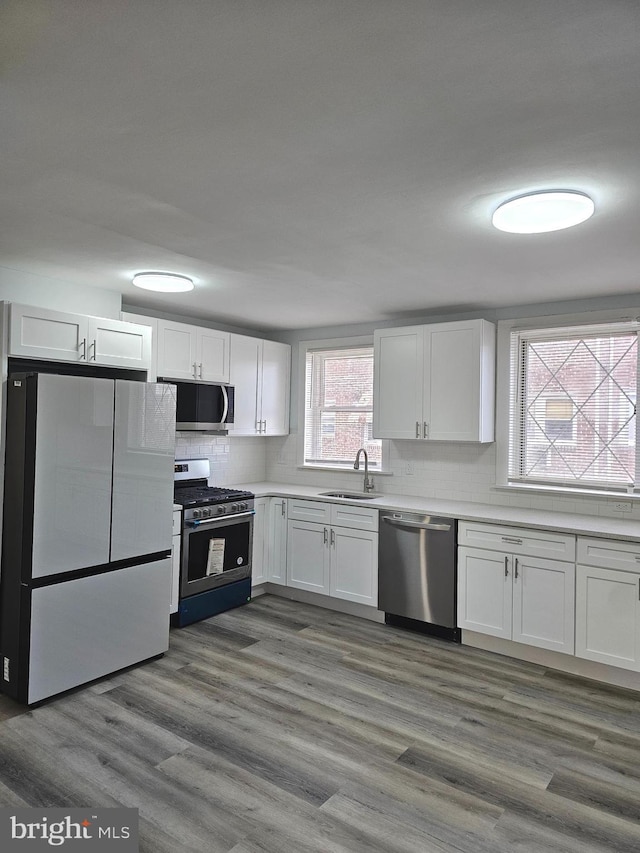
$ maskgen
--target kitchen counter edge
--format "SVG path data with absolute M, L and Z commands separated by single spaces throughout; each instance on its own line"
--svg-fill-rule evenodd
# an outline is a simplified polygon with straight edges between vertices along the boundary
M 276 497 L 318 500 L 329 503 L 365 506 L 380 510 L 395 510 L 451 517 L 463 521 L 482 522 L 539 529 L 554 530 L 559 532 L 596 537 L 640 541 L 640 523 L 634 520 L 626 520 L 593 515 L 585 515 L 533 509 L 505 507 L 494 505 L 406 495 L 384 495 L 378 498 L 366 500 L 332 498 L 322 494 L 328 487 L 305 486 L 273 482 L 235 483 L 232 488 L 241 488 L 253 492 L 256 497 Z

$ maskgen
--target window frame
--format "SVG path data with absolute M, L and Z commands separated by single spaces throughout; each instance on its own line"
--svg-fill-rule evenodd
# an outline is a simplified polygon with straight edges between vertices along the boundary
M 634 325 L 640 329 L 640 307 L 634 308 L 573 314 L 517 318 L 498 321 L 496 379 L 497 377 L 496 410 L 496 489 L 514 492 L 587 497 L 621 496 L 640 499 L 640 413 L 636 418 L 636 482 L 634 487 L 587 484 L 568 484 L 515 482 L 509 478 L 509 463 L 511 435 L 511 389 L 514 367 L 511 360 L 511 336 L 513 332 L 525 332 L 535 330 L 543 330 L 551 333 L 565 329 L 598 326 L 609 327 Z M 636 381 L 636 399 L 640 398 L 637 391 L 640 386 L 640 355 Z
M 329 471 L 346 473 L 351 472 L 360 476 L 363 470 L 355 471 L 350 463 L 332 465 L 328 462 L 312 463 L 305 462 L 305 425 L 306 403 L 306 365 L 307 355 L 310 350 L 327 350 L 334 349 L 338 350 L 362 347 L 373 347 L 374 339 L 372 335 L 300 341 L 299 346 L 298 375 L 298 434 L 297 451 L 298 467 L 307 471 Z M 371 470 L 376 475 L 389 473 L 389 441 L 381 438 L 381 466 Z

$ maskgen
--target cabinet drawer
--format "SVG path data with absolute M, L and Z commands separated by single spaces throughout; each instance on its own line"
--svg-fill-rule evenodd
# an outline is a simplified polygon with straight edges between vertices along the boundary
M 337 526 L 373 531 L 374 532 L 378 530 L 378 511 L 372 508 L 352 505 L 331 504 L 331 524 Z
M 294 499 L 288 499 L 288 518 L 291 520 L 308 521 L 331 524 L 331 504 L 319 501 Z
M 173 510 L 173 518 L 172 535 L 180 535 L 181 531 L 181 518 L 182 514 L 181 510 Z
M 640 543 L 615 540 L 599 539 L 579 536 L 577 540 L 577 560 L 578 564 L 631 571 L 640 572 Z
M 569 561 L 575 561 L 575 536 L 549 531 L 461 521 L 458 528 L 458 543 L 465 546 L 510 552 L 530 556 Z

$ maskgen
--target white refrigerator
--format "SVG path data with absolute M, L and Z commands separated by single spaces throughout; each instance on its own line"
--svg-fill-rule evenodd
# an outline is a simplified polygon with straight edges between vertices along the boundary
M 168 648 L 175 422 L 175 387 L 167 384 L 42 373 L 10 375 L 7 386 L 6 452 L 0 595 L 0 653 L 2 664 L 1 691 L 28 705 L 163 653 Z

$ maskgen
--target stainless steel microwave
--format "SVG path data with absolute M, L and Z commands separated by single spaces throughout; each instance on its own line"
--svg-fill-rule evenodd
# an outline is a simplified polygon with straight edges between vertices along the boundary
M 233 425 L 234 415 L 234 387 L 228 385 L 192 382 L 177 382 L 171 379 L 158 380 L 163 381 L 176 385 L 177 391 L 176 418 L 176 430 L 187 431 L 225 431 Z

